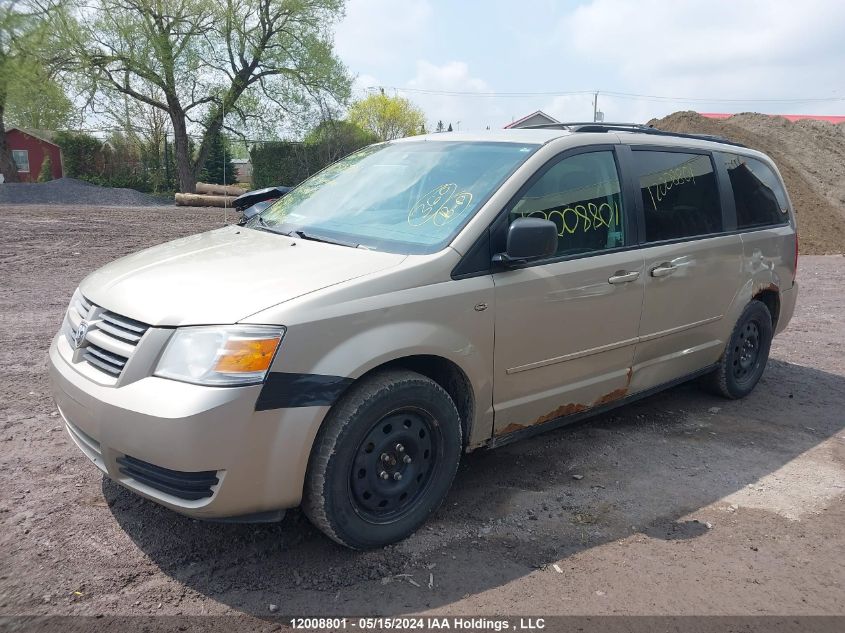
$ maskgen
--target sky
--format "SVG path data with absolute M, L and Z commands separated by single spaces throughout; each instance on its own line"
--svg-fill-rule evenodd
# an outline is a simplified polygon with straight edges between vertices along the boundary
M 423 109 L 430 130 L 440 120 L 460 130 L 495 129 L 539 109 L 561 121 L 593 120 L 593 92 L 598 91 L 598 107 L 607 121 L 643 122 L 679 110 L 706 112 L 759 112 L 789 114 L 845 114 L 845 0 L 592 0 L 572 1 L 534 0 L 347 0 L 346 14 L 335 30 L 335 49 L 355 78 L 354 93 L 360 97 L 382 86 L 388 94 L 405 96 Z

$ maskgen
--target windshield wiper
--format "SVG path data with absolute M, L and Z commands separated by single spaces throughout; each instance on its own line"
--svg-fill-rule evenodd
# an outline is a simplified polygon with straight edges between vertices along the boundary
M 249 221 L 248 228 L 251 228 L 268 232 L 279 235 L 282 235 L 290 237 L 291 235 L 275 228 L 274 225 L 269 224 L 261 215 L 257 215 Z
M 344 246 L 353 248 L 357 248 L 360 244 L 356 243 L 348 242 L 311 234 L 301 230 L 296 230 L 286 234 L 290 236 L 296 235 L 302 239 Z

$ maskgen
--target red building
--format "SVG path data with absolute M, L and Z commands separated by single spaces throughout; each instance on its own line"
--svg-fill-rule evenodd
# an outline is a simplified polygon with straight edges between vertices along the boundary
M 33 182 L 37 181 L 45 156 L 50 156 L 51 163 L 52 179 L 63 178 L 63 171 L 62 156 L 60 147 L 38 133 L 16 128 L 12 128 L 6 131 L 6 140 L 14 161 L 18 169 L 18 179 L 23 182 Z

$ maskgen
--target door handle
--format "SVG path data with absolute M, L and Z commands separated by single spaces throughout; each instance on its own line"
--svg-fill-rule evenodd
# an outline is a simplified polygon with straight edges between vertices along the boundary
M 639 276 L 639 271 L 625 272 L 627 271 L 617 271 L 616 274 L 608 278 L 608 282 L 611 284 L 621 284 L 631 282 L 636 280 Z
M 670 263 L 663 263 L 651 269 L 650 273 L 652 277 L 664 277 L 673 274 L 677 270 L 676 266 Z

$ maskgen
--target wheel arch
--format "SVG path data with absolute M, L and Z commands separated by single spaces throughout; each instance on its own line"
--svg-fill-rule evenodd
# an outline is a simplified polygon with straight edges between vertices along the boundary
M 411 354 L 387 360 L 367 369 L 350 384 L 339 399 L 353 386 L 367 379 L 374 374 L 382 370 L 401 368 L 416 372 L 432 380 L 445 390 L 452 399 L 459 413 L 464 447 L 466 447 L 472 432 L 476 414 L 475 390 L 466 372 L 455 362 L 441 355 L 427 353 L 425 354 Z
M 727 336 L 749 303 L 754 300 L 760 300 L 768 309 L 772 318 L 773 331 L 776 331 L 780 315 L 781 303 L 779 279 L 766 270 L 766 274 L 760 274 L 748 279 L 737 291 L 725 315 L 726 328 L 730 325 L 730 330 L 726 330 L 725 336 Z
M 752 296 L 752 300 L 760 300 L 768 309 L 772 319 L 772 328 L 773 332 L 777 330 L 777 325 L 780 314 L 780 294 L 776 286 L 772 284 L 768 287 L 758 290 Z

